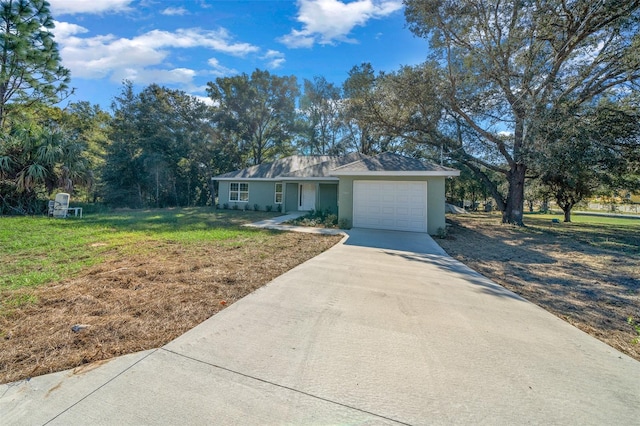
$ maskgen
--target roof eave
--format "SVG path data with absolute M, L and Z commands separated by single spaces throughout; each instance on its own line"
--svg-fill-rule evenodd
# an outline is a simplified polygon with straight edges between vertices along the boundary
M 321 177 L 289 177 L 281 178 L 278 180 L 287 181 L 318 181 L 329 180 L 333 181 L 334 180 L 338 180 L 338 178 L 334 176 L 325 176 Z
M 324 181 L 328 180 L 331 181 L 338 180 L 338 177 L 331 175 L 333 176 L 315 177 L 282 177 L 264 178 L 242 177 L 223 177 L 225 178 L 212 177 L 212 180 L 217 181 Z
M 331 174 L 334 176 L 400 176 L 412 177 L 423 176 L 442 176 L 446 177 L 453 176 L 460 176 L 460 170 L 454 170 L 448 171 L 445 171 L 353 171 L 335 172 Z
M 262 181 L 279 181 L 283 179 L 278 178 L 262 178 L 240 177 L 212 177 L 211 179 L 215 181 L 241 181 L 245 180 Z

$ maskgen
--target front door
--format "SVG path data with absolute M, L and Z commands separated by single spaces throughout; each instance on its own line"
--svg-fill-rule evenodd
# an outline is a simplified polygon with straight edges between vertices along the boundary
M 316 185 L 312 183 L 310 184 L 299 184 L 299 201 L 298 210 L 303 211 L 309 211 L 315 209 L 316 195 Z

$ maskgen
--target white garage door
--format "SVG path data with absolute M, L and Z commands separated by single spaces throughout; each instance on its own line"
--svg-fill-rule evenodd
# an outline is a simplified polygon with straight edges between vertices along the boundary
M 353 196 L 353 227 L 422 232 L 427 232 L 427 182 L 387 181 L 354 181 Z

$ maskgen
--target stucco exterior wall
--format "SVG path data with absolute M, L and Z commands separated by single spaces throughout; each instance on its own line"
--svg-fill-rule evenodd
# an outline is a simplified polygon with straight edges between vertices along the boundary
M 427 180 L 427 212 L 428 216 L 427 225 L 427 230 L 430 235 L 437 235 L 440 228 L 445 229 L 446 225 L 445 212 L 445 177 L 429 177 Z
M 438 228 L 445 228 L 446 224 L 445 219 L 445 177 L 396 177 L 382 176 L 378 177 L 372 176 L 340 176 L 338 199 L 338 214 L 339 220 L 347 220 L 350 227 L 353 223 L 353 184 L 354 180 L 372 180 L 395 181 L 427 181 L 427 232 L 432 235 L 438 234 Z
M 275 181 L 237 181 L 238 182 L 249 183 L 249 198 L 247 202 L 229 201 L 229 188 L 231 183 L 236 181 L 220 181 L 219 184 L 218 197 L 218 201 L 221 207 L 226 203 L 231 209 L 235 205 L 237 205 L 239 209 L 243 210 L 247 204 L 252 211 L 256 203 L 261 211 L 266 210 L 266 205 L 271 205 L 274 212 L 277 208 L 277 204 L 275 202 Z
M 265 206 L 271 205 L 273 210 L 277 209 L 277 206 L 275 202 L 275 182 L 271 181 L 261 182 L 263 181 L 258 181 L 254 182 L 250 182 L 250 193 L 249 198 L 252 209 L 254 204 L 258 204 L 261 210 L 265 210 Z
M 278 209 L 278 204 L 275 203 L 275 184 L 281 181 L 244 181 L 240 180 L 236 181 L 219 181 L 218 194 L 218 203 L 222 208 L 226 203 L 230 209 L 236 204 L 240 210 L 244 210 L 247 204 L 252 211 L 254 207 L 257 203 L 259 210 L 266 210 L 266 205 L 271 205 L 274 212 Z M 333 213 L 337 213 L 338 207 L 338 186 L 337 182 L 316 182 L 313 182 L 316 188 L 316 195 L 315 210 L 324 211 L 328 209 Z M 299 185 L 302 182 L 283 182 L 283 196 L 282 211 L 298 211 L 299 197 Z M 237 182 L 248 183 L 249 187 L 249 198 L 247 202 L 229 201 L 229 193 L 230 183 Z
M 351 227 L 353 223 L 353 184 L 354 178 L 350 176 L 346 177 L 340 177 L 340 181 L 338 187 L 338 216 L 339 220 L 345 219 L 349 227 Z
M 221 209 L 225 202 L 228 203 L 228 198 L 229 182 L 225 181 L 218 181 L 217 200 L 217 202 Z
M 337 204 L 338 192 L 338 184 L 329 184 L 321 183 L 318 185 L 317 198 L 317 211 L 325 211 L 327 210 L 331 213 L 336 214 L 338 210 Z

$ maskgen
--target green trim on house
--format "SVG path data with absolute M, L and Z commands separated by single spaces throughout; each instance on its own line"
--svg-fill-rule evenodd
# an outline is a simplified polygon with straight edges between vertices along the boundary
M 338 210 L 338 184 L 331 184 L 321 183 L 318 185 L 317 198 L 317 210 L 323 212 L 328 210 L 331 214 L 337 214 Z
M 285 190 L 283 208 L 283 212 L 294 211 L 298 211 L 298 189 L 299 183 L 285 182 Z

